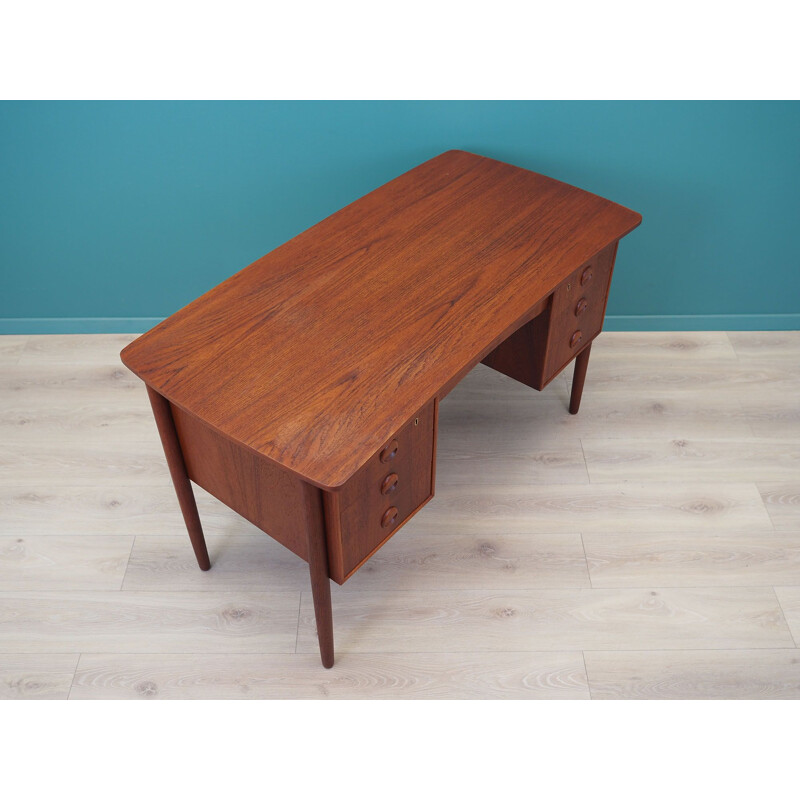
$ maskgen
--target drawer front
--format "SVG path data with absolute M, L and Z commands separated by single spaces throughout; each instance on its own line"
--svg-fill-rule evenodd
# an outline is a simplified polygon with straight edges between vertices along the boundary
M 382 544 L 417 510 L 433 495 L 435 418 L 435 401 L 431 401 L 390 438 L 367 463 L 333 498 L 329 496 L 326 502 L 326 522 L 328 529 L 331 577 L 341 583 L 375 550 Z M 331 515 L 335 515 L 338 519 L 330 520 Z
M 546 382 L 556 374 L 601 331 L 616 248 L 612 246 L 602 251 L 589 262 L 583 265 L 556 288 L 552 300 L 545 372 Z

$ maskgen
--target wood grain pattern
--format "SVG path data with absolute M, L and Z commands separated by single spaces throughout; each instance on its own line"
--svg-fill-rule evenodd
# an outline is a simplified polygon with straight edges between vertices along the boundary
M 42 472 L 37 481 L 19 485 L 5 485 L 0 480 L 0 525 L 3 532 L 10 535 L 32 535 L 131 536 L 144 533 L 148 536 L 186 534 L 175 494 L 168 477 L 158 485 L 148 485 L 145 491 L 141 486 L 120 484 L 100 478 L 94 485 L 48 485 L 48 472 Z M 261 531 L 200 488 L 194 487 L 198 508 L 208 530 L 217 533 L 247 534 L 264 537 Z M 43 470 L 53 470 L 55 466 L 43 464 Z
M 94 591 L 76 592 L 0 592 L 0 652 L 57 653 L 119 652 L 134 653 L 181 652 L 286 652 L 294 652 L 296 639 L 299 597 L 297 593 L 119 592 Z
M 783 583 L 800 583 L 800 533 L 777 533 L 733 532 L 721 534 L 677 533 L 673 531 L 658 535 L 647 532 L 602 534 L 582 534 L 592 583 L 594 587 L 724 586 L 772 586 Z
M 122 589 L 126 590 L 174 592 L 191 591 L 300 591 L 308 588 L 308 570 L 306 564 L 290 551 L 268 536 L 254 529 L 255 535 L 234 533 L 223 535 L 210 534 L 205 537 L 213 568 L 208 573 L 200 572 L 186 536 L 163 536 L 137 535 L 131 554 Z
M 615 482 L 635 473 L 637 480 L 680 481 L 703 480 L 711 476 L 718 481 L 738 481 L 749 480 L 770 481 L 800 479 L 800 441 L 750 438 L 744 439 L 675 439 L 663 442 L 615 439 L 581 439 L 591 482 Z
M 760 360 L 769 359 L 775 359 L 786 360 L 788 366 L 794 365 L 795 370 L 798 366 L 797 356 L 800 351 L 800 331 L 734 331 L 726 333 L 739 359 L 744 360 L 751 358 Z
M 737 355 L 727 334 L 721 331 L 685 331 L 613 332 L 605 331 L 595 344 L 594 359 L 601 361 L 614 361 L 619 364 L 632 359 L 651 363 L 664 361 L 684 364 L 697 360 L 715 363 L 722 361 L 733 362 L 729 366 L 734 370 Z
M 17 364 L 26 345 L 29 337 L 25 335 L 4 335 L 0 337 L 0 367 L 10 367 Z
M 417 525 L 416 519 L 367 562 L 340 591 L 359 591 L 380 594 L 388 591 L 447 590 L 467 590 L 477 587 L 496 590 L 547 587 L 586 587 L 590 585 L 580 536 L 576 534 L 539 534 L 535 536 L 516 534 L 493 533 L 490 525 L 481 537 L 470 533 L 431 535 L 422 515 Z
M 112 365 L 117 363 L 119 351 L 137 338 L 139 334 L 127 334 L 64 334 L 38 335 L 28 337 L 18 363 L 22 366 L 36 365 L 60 367 L 66 363 L 73 364 L 93 364 Z
M 537 653 L 349 654 L 338 658 L 335 670 L 321 671 L 317 656 L 304 654 L 214 655 L 82 655 L 70 699 L 399 699 L 448 699 L 456 696 L 465 699 L 588 699 L 589 695 L 581 653 Z
M 758 484 L 758 488 L 774 528 L 779 531 L 800 531 L 800 482 L 782 483 L 784 482 L 774 483 L 767 482 Z
M 465 484 L 441 489 L 425 511 L 425 523 L 430 533 L 461 531 L 483 534 L 490 530 L 523 533 L 651 531 L 656 532 L 752 530 L 757 531 L 773 531 L 772 525 L 755 484 L 703 484 L 657 483 L 632 483 L 565 485 L 483 485 Z
M 415 413 L 403 427 L 392 435 L 391 443 L 379 449 L 357 474 L 338 493 L 339 522 L 334 527 L 341 539 L 334 550 L 341 553 L 341 561 L 337 564 L 332 563 L 332 577 L 340 584 L 351 574 L 379 547 L 396 533 L 402 526 L 433 494 L 433 449 L 436 433 L 434 425 L 434 401 Z M 382 482 L 388 474 L 396 475 L 397 480 L 389 496 L 381 493 Z M 388 525 L 382 524 L 389 516 L 395 520 Z M 386 513 L 391 508 L 397 509 L 396 515 Z
M 34 699 L 45 700 L 64 700 L 68 698 L 79 656 L 75 654 L 5 654 L 0 654 L 0 700 Z
M 450 151 L 417 167 L 309 229 L 221 284 L 128 346 L 121 355 L 125 364 L 172 403 L 191 411 L 230 437 L 322 488 L 340 487 L 418 409 L 453 383 L 523 322 L 530 310 L 572 271 L 640 224 L 641 215 L 596 196 L 529 171 L 460 151 Z
M 746 650 L 723 650 L 627 652 L 588 652 L 584 654 L 593 699 L 675 699 L 679 700 L 720 699 L 800 699 L 800 650 L 793 649 L 765 650 Z
M 387 592 L 376 598 L 373 593 L 335 592 L 334 612 L 337 623 L 337 646 L 340 654 L 363 652 L 527 651 L 620 649 L 656 649 L 796 647 L 772 588 L 741 587 L 733 588 L 670 589 L 547 589 L 507 592 Z M 315 652 L 316 648 L 310 593 L 303 593 L 297 652 Z
M 568 369 L 564 381 L 555 380 L 540 393 L 534 395 L 525 387 L 481 365 L 471 372 L 440 404 L 440 424 L 442 444 L 462 439 L 502 437 L 511 440 L 511 433 L 517 433 L 515 442 L 524 442 L 531 449 L 565 443 L 570 438 L 629 438 L 646 439 L 694 436 L 700 438 L 750 437 L 753 432 L 739 400 L 729 393 L 700 389 L 663 393 L 657 390 L 628 392 L 623 388 L 615 391 L 595 391 L 594 370 L 598 348 L 607 334 L 603 332 L 592 345 L 591 391 L 585 392 L 579 415 L 565 414 L 569 401 L 569 383 L 573 373 Z M 648 359 L 637 356 L 637 360 L 646 363 Z
M 304 528 L 302 512 L 305 494 L 305 489 L 302 481 L 249 450 L 239 447 L 199 420 L 176 407 L 172 407 L 176 426 L 189 477 L 196 483 L 303 559 L 308 560 L 307 532 Z
M 41 475 L 47 474 L 49 486 L 72 485 L 116 487 L 169 485 L 169 473 L 161 447 L 121 448 L 119 442 L 110 437 L 101 443 L 88 443 L 81 449 L 71 441 L 38 439 L 28 442 L 11 442 L 0 448 L 0 484 L 9 487 L 30 487 L 41 483 Z
M 800 646 L 800 585 L 790 586 L 776 587 L 775 591 L 795 641 L 796 646 Z
M 27 536 L 0 536 L 0 586 L 4 591 L 54 589 L 70 590 L 81 589 L 117 589 L 121 588 L 133 542 L 133 536 L 98 536 L 94 537 L 72 536 Z
M 437 484 L 439 488 L 466 483 L 477 485 L 484 483 L 585 484 L 589 481 L 580 440 L 563 437 L 560 446 L 554 440 L 536 442 L 535 429 L 516 435 L 509 426 L 453 425 L 443 420 L 440 430 L 437 457 Z

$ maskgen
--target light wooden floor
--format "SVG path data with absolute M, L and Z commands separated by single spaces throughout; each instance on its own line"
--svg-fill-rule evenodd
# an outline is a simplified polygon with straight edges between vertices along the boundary
M 196 569 L 142 386 L 119 362 L 118 353 L 132 335 L 0 337 L 0 698 L 800 698 L 800 333 L 605 333 L 594 346 L 580 416 L 567 415 L 568 374 L 540 394 L 480 366 L 441 404 L 437 497 L 344 587 L 333 587 L 337 664 L 328 672 L 319 664 L 306 565 L 201 490 L 196 492 L 214 566 L 207 574 Z

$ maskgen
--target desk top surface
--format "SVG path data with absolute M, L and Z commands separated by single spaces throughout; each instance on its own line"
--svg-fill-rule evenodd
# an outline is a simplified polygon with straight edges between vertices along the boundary
M 184 307 L 125 348 L 121 360 L 157 392 L 226 435 L 319 487 L 333 489 L 343 484 L 425 403 L 449 388 L 527 318 L 526 314 L 574 269 L 640 224 L 641 215 L 600 197 L 530 171 L 461 151 L 449 151 L 416 167 L 311 227 Z

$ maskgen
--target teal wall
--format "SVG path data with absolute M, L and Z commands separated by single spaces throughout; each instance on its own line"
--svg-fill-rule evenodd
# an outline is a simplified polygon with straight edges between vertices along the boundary
M 621 244 L 609 307 L 609 329 L 798 328 L 800 292 L 800 102 L 209 102 L 0 102 L 0 332 L 141 331 L 297 233 L 385 181 L 448 148 L 466 149 L 538 171 L 604 196 L 643 213 L 644 222 Z

